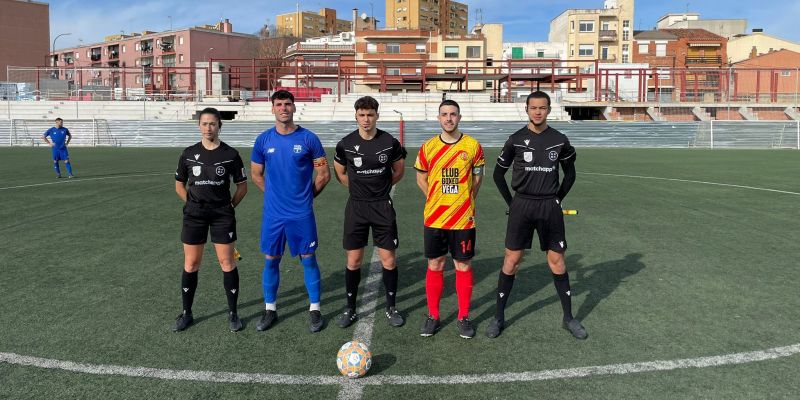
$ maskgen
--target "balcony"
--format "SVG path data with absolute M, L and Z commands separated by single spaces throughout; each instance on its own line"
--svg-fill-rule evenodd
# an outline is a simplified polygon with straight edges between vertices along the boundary
M 96 62 L 96 61 L 100 61 L 101 58 L 101 54 L 99 53 L 94 53 L 90 55 L 90 57 L 91 61 Z
M 617 32 L 613 30 L 600 30 L 599 33 L 599 41 L 603 42 L 612 41 L 617 41 L 618 35 L 617 37 Z
M 159 46 L 163 53 L 174 53 L 175 51 L 174 47 L 174 43 L 164 41 L 166 42 L 161 42 Z
M 722 65 L 722 56 L 686 56 L 686 65 L 700 65 L 705 64 L 718 65 Z
M 141 54 L 152 54 L 153 50 L 152 41 L 144 41 L 146 42 L 141 42 L 140 46 L 140 50 Z
M 600 62 L 607 63 L 614 63 L 618 60 L 617 59 L 616 55 L 607 55 L 604 57 L 601 55 L 599 59 Z

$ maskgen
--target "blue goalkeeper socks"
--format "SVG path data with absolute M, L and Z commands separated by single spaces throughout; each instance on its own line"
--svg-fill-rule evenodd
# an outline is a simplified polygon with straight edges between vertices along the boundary
M 272 304 L 276 303 L 278 289 L 280 281 L 279 267 L 281 259 L 279 257 L 274 259 L 265 259 L 265 264 L 262 275 L 262 282 L 264 301 L 267 304 Z
M 62 175 L 61 174 L 60 170 L 60 166 L 58 162 L 54 162 L 53 167 L 58 176 Z
M 317 304 L 320 302 L 321 294 L 321 277 L 319 268 L 317 263 L 316 256 L 312 254 L 310 257 L 301 257 L 301 262 L 304 268 L 304 281 L 308 293 L 310 304 Z
M 72 176 L 73 174 L 72 167 L 70 162 L 65 162 L 65 166 L 69 175 Z

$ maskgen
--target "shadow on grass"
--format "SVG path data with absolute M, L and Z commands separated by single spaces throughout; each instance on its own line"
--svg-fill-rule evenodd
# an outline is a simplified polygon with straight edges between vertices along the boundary
M 644 256 L 639 253 L 631 253 L 621 259 L 608 261 L 588 266 L 583 266 L 580 260 L 584 257 L 580 254 L 567 255 L 567 268 L 570 273 L 571 289 L 574 296 L 586 293 L 586 297 L 573 315 L 578 319 L 583 321 L 605 299 L 609 297 L 627 278 L 641 271 L 646 266 L 640 259 Z M 532 268 L 524 268 L 518 272 L 509 301 L 509 305 L 513 302 L 525 302 L 538 291 L 552 286 L 552 276 L 546 263 L 535 264 Z M 521 311 L 510 317 L 506 317 L 506 329 L 523 318 L 551 304 L 561 304 L 553 288 L 553 295 L 545 299 L 530 304 Z M 493 317 L 494 308 L 490 308 L 475 320 L 480 321 Z M 534 273 L 524 273 L 529 269 L 535 269 Z M 560 321 L 559 317 L 554 315 L 554 321 Z

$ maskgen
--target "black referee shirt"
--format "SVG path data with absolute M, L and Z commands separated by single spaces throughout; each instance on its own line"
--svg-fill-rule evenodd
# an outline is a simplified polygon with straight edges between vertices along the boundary
M 559 163 L 565 164 L 575 160 L 576 152 L 565 135 L 551 127 L 539 134 L 532 132 L 526 125 L 508 138 L 497 160 L 497 166 L 508 169 L 513 166 L 511 186 L 514 191 L 524 196 L 541 197 L 556 197 L 559 187 Z
M 349 192 L 352 199 L 357 200 L 383 200 L 388 199 L 392 184 L 392 164 L 398 160 L 406 158 L 406 150 L 391 134 L 378 129 L 376 135 L 370 140 L 366 140 L 361 137 L 358 130 L 351 132 L 337 143 L 334 159 L 337 163 L 346 167 L 349 184 Z
M 229 187 L 231 181 L 235 183 L 245 182 L 247 178 L 243 163 L 238 151 L 223 142 L 214 150 L 208 150 L 203 147 L 202 142 L 186 148 L 181 155 L 175 174 L 176 181 L 186 183 L 188 193 L 186 201 L 207 205 L 218 206 L 230 204 L 231 196 Z

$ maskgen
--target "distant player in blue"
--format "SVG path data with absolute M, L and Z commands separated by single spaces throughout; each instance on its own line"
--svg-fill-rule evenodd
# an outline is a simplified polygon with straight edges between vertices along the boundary
M 41 136 L 44 142 L 51 146 L 52 151 L 53 167 L 57 174 L 57 178 L 62 178 L 59 164 L 59 160 L 63 160 L 69 177 L 70 178 L 74 177 L 69 157 L 67 146 L 72 138 L 71 134 L 67 128 L 62 127 L 64 121 L 60 118 L 56 118 L 55 121 L 56 126 L 49 129 Z
M 324 324 L 320 309 L 321 286 L 320 273 L 315 254 L 318 243 L 316 224 L 313 209 L 313 198 L 320 194 L 331 178 L 325 152 L 316 134 L 294 123 L 293 115 L 296 110 L 293 94 L 284 90 L 278 90 L 271 96 L 272 112 L 275 117 L 275 126 L 259 135 L 255 142 L 251 157 L 251 170 L 253 182 L 264 192 L 263 216 L 261 231 L 261 250 L 265 255 L 265 265 L 262 276 L 265 310 L 255 330 L 264 331 L 270 328 L 277 319 L 276 301 L 280 277 L 279 266 L 287 242 L 293 258 L 299 256 L 304 269 L 304 279 L 310 302 L 310 332 L 319 332 Z

